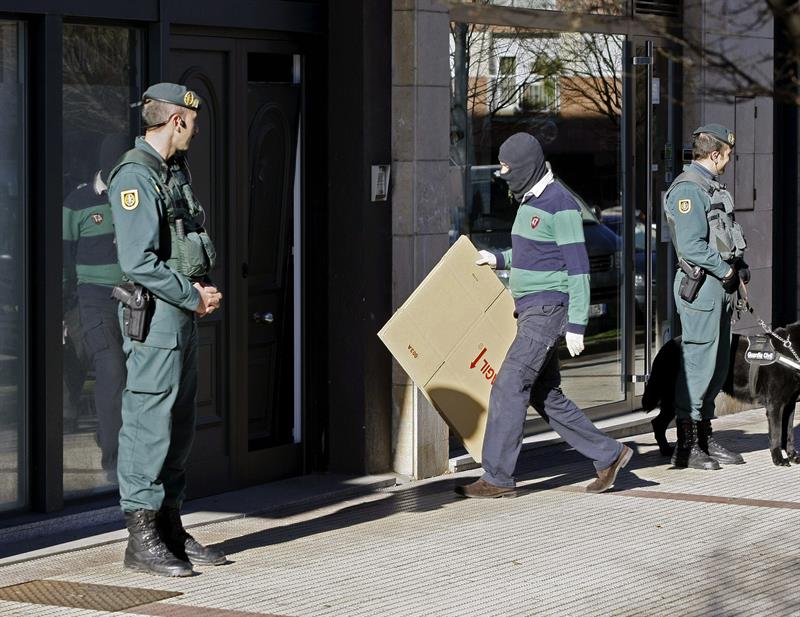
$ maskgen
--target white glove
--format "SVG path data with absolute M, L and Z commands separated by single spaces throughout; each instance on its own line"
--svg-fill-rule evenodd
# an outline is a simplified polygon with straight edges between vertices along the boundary
M 494 254 L 488 251 L 484 250 L 479 250 L 480 258 L 476 261 L 476 265 L 489 265 L 493 269 L 495 269 L 497 264 L 497 260 Z
M 572 357 L 579 355 L 584 349 L 583 335 L 569 332 L 566 332 L 566 345 L 569 352 Z

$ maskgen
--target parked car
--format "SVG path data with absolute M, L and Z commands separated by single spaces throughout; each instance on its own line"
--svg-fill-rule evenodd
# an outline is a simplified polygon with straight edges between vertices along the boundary
M 637 314 L 637 318 L 644 318 L 646 305 L 645 294 L 645 280 L 646 272 L 645 243 L 646 225 L 641 219 L 641 212 L 636 210 L 636 222 L 634 228 L 634 291 Z M 622 236 L 623 230 L 622 207 L 616 206 L 602 211 L 600 215 L 601 222 L 613 230 L 617 235 Z M 652 273 L 656 272 L 656 259 L 655 248 L 657 239 L 655 225 L 651 229 L 651 245 L 653 249 L 651 257 Z M 655 295 L 655 276 L 650 282 L 653 289 L 653 298 Z
M 606 317 L 615 319 L 619 296 L 621 243 L 620 237 L 600 221 L 584 199 L 559 179 L 561 183 L 572 195 L 580 206 L 586 244 L 590 265 L 590 318 L 595 319 Z M 477 249 L 500 251 L 511 247 L 511 231 L 518 204 L 510 195 L 506 183 L 499 175 L 499 165 L 485 165 L 471 167 L 471 178 L 473 202 L 472 207 L 473 217 L 470 236 Z M 507 287 L 509 271 L 497 271 L 498 276 Z

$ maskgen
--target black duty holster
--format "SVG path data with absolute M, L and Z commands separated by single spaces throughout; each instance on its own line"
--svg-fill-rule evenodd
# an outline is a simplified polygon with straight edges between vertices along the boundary
M 141 342 L 145 340 L 152 315 L 153 298 L 150 292 L 145 288 L 137 284 L 127 282 L 112 289 L 112 297 L 123 303 L 123 322 L 124 334 L 135 341 Z
M 679 264 L 685 275 L 679 286 L 679 295 L 686 303 L 692 303 L 696 298 L 706 278 L 706 273 L 704 269 L 698 266 L 692 266 L 682 258 L 679 258 Z

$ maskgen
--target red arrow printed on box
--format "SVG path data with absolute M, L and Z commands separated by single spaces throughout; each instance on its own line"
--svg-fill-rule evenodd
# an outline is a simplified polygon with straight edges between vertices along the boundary
M 491 381 L 493 385 L 497 376 L 496 372 L 489 362 L 485 359 L 482 360 L 487 351 L 487 347 L 483 347 L 478 356 L 474 359 L 470 365 L 470 369 L 475 369 L 481 359 L 482 361 L 483 363 L 479 371 L 484 375 L 486 379 Z

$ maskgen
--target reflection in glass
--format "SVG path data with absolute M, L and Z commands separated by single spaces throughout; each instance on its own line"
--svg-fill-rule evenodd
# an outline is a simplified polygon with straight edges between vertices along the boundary
M 478 249 L 503 250 L 511 247 L 511 229 L 518 205 L 499 176 L 498 151 L 503 141 L 516 132 L 525 131 L 538 138 L 557 178 L 575 198 L 582 211 L 591 278 L 590 317 L 586 335 L 586 351 L 574 360 L 562 349 L 563 390 L 584 409 L 625 399 L 622 372 L 621 250 L 620 147 L 623 36 L 615 35 L 547 32 L 485 25 L 453 23 L 451 27 L 451 171 L 459 180 L 452 213 L 451 239 L 468 233 Z M 499 275 L 506 285 L 508 272 L 499 271 Z
M 121 394 L 125 384 L 126 372 L 116 301 L 110 298 L 111 287 L 120 283 L 122 274 L 118 266 L 110 208 L 106 192 L 108 174 L 121 155 L 132 146 L 130 102 L 139 96 L 139 45 L 137 31 L 121 27 L 66 24 L 64 28 L 63 93 L 64 133 L 63 140 L 64 198 L 62 207 L 64 248 L 63 307 L 64 492 L 67 497 L 107 489 L 116 483 L 117 440 L 121 421 Z
M 24 59 L 21 53 L 24 31 L 20 23 L 0 20 L 0 108 L 3 112 L 0 116 L 0 219 L 4 223 L 0 227 L 0 510 L 21 508 L 25 505 L 26 483 L 26 379 L 25 302 L 26 292 L 25 257 L 27 250 L 25 239 L 27 202 L 24 158 L 25 94 L 25 82 Z
M 628 7 L 628 0 L 463 0 L 471 4 L 487 5 L 509 7 L 534 10 L 544 10 L 583 14 L 620 15 L 626 14 Z

